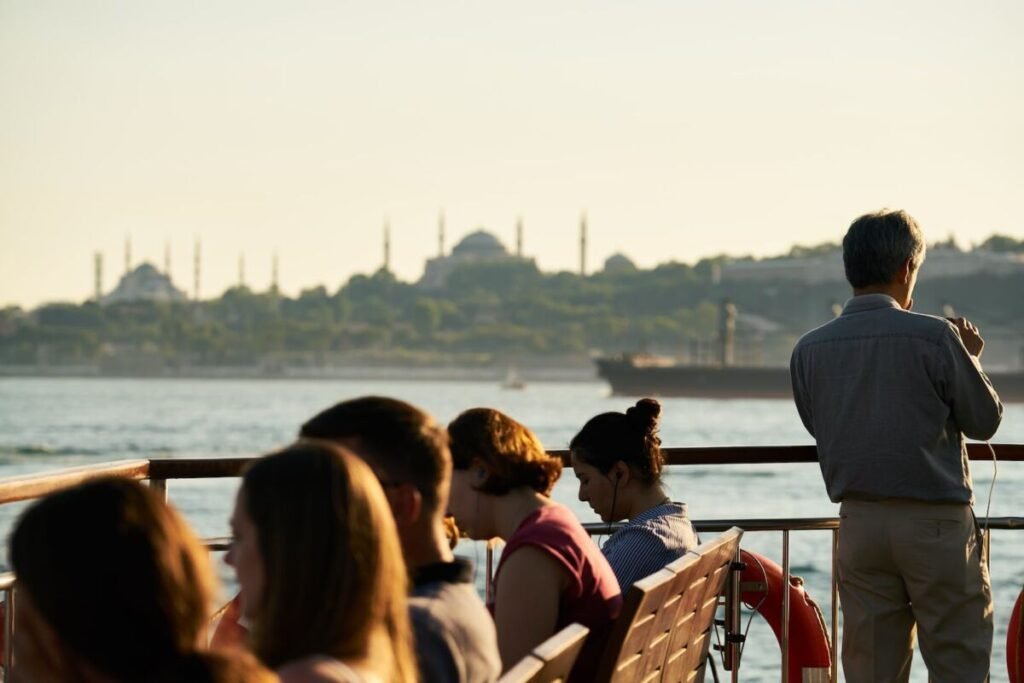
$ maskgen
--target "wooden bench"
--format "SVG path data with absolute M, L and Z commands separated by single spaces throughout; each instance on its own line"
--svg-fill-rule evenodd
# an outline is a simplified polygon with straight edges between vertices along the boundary
M 676 683 L 702 680 L 718 598 L 724 591 L 731 563 L 737 552 L 743 531 L 735 527 L 631 586 L 625 594 L 622 612 L 614 624 L 596 681 L 614 683 Z
M 540 644 L 525 657 L 501 676 L 498 683 L 562 683 L 566 681 L 589 632 L 587 627 L 575 623 L 569 625 Z

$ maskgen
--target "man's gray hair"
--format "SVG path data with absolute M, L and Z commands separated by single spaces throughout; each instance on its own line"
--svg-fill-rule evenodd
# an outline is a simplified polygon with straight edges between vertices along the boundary
M 923 234 L 914 218 L 904 211 L 883 209 L 877 212 L 863 215 L 852 223 L 843 240 L 843 256 L 846 278 L 855 289 L 891 283 L 903 265 L 909 258 L 913 268 L 918 268 L 924 261 L 926 250 Z

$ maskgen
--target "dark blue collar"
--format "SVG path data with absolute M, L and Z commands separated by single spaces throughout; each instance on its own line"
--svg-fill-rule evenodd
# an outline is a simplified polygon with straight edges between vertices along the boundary
M 473 565 L 468 559 L 457 557 L 451 562 L 441 562 L 423 566 L 414 570 L 412 578 L 414 586 L 418 587 L 431 583 L 471 583 L 473 579 Z

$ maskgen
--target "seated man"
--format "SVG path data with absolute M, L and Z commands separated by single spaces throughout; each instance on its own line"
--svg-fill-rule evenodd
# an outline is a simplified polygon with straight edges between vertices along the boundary
M 365 460 L 376 474 L 386 493 L 397 525 L 403 554 L 411 573 L 410 614 L 422 682 L 456 681 L 466 683 L 493 681 L 500 675 L 501 665 L 493 621 L 474 589 L 472 563 L 452 555 L 445 532 L 444 515 L 447 508 L 452 465 L 446 433 L 427 414 L 404 402 L 384 397 L 364 397 L 339 403 L 318 414 L 303 425 L 299 436 L 336 441 Z

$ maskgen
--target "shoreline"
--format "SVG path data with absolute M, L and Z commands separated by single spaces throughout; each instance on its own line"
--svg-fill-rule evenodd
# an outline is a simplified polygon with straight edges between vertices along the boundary
M 441 366 L 415 367 L 391 366 L 334 366 L 318 368 L 288 368 L 271 371 L 255 366 L 227 366 L 197 367 L 156 372 L 103 372 L 100 367 L 90 365 L 70 366 L 0 366 L 0 378 L 43 379 L 157 379 L 262 380 L 311 380 L 316 381 L 363 380 L 453 381 L 502 383 L 506 378 L 509 369 L 488 367 L 476 368 L 464 368 Z M 601 381 L 594 367 L 517 367 L 516 373 L 525 383 L 538 382 L 562 382 L 597 383 Z

